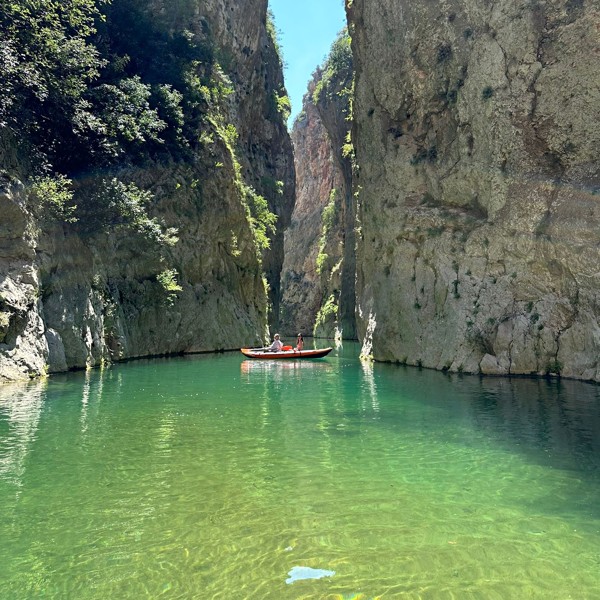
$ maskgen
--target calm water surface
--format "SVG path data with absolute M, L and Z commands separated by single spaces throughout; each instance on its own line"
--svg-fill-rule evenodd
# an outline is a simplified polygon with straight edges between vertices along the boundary
M 600 387 L 576 382 L 465 377 L 396 366 L 360 363 L 357 345 L 348 344 L 325 359 L 310 362 L 266 363 L 246 360 L 239 354 L 137 362 L 98 371 L 55 377 L 46 383 L 0 388 L 0 595 L 1 599 L 272 599 L 511 598 L 587 599 L 600 598 Z

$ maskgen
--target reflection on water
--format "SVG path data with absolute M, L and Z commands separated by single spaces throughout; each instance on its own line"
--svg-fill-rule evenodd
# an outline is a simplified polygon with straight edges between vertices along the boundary
M 254 360 L 250 359 L 246 359 L 241 362 L 240 367 L 242 373 L 247 374 L 261 373 L 276 377 L 285 372 L 299 372 L 303 370 L 327 370 L 332 368 L 332 365 L 322 359 L 299 359 L 295 360 L 291 359 L 278 360 L 258 359 Z
M 375 382 L 374 371 L 374 364 L 370 361 L 361 361 L 361 367 L 363 372 L 364 382 L 364 386 L 367 391 L 371 407 L 376 415 L 379 411 L 379 404 L 377 392 L 377 386 Z
M 45 380 L 27 385 L 19 384 L 0 386 L 0 422 L 2 426 L 2 434 L 0 438 L 0 479 L 13 484 L 18 488 L 21 486 L 24 473 L 26 460 L 37 431 L 43 405 L 44 393 L 46 386 Z
M 593 598 L 600 587 L 600 386 L 563 381 L 469 377 L 358 361 L 358 345 L 346 343 L 323 360 L 273 361 L 248 360 L 233 354 L 134 363 L 56 377 L 47 382 L 0 388 L 0 590 L 12 600 L 36 598 L 259 598 L 280 600 L 306 598 Z M 335 577 L 297 577 L 292 586 L 285 582 L 300 567 L 310 573 L 335 573 Z

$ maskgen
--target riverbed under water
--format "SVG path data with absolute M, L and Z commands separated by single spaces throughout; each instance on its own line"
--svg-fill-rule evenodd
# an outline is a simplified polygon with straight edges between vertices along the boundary
M 50 599 L 337 599 L 412 598 L 447 599 L 599 598 L 600 584 L 600 386 L 571 381 L 487 378 L 444 374 L 415 368 L 360 362 L 357 344 L 346 344 L 322 360 L 290 362 L 252 362 L 238 353 L 133 362 L 95 371 L 66 374 L 25 386 L 0 387 L 0 597 L 13 600 Z

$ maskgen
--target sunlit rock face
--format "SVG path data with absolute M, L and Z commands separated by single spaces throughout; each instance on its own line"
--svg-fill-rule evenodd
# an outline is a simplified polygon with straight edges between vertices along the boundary
M 283 316 L 286 329 L 313 333 L 317 337 L 356 339 L 355 314 L 355 215 L 352 197 L 352 174 L 351 147 L 348 142 L 350 123 L 350 98 L 353 72 L 347 36 L 343 31 L 334 43 L 330 55 L 323 68 L 316 69 L 303 101 L 303 110 L 294 125 L 292 136 L 294 147 L 297 178 L 297 197 L 291 228 L 286 232 L 283 289 Z
M 366 351 L 378 359 L 459 371 L 499 374 L 557 373 L 574 378 L 599 380 L 600 332 L 598 316 L 600 301 L 600 163 L 597 150 L 600 143 L 600 77 L 597 70 L 599 14 L 594 3 L 576 1 L 500 2 L 426 2 L 353 0 L 348 7 L 356 70 L 354 143 L 360 172 L 355 179 L 359 221 L 357 298 L 360 334 Z
M 47 355 L 47 345 L 44 338 L 44 326 L 39 314 L 39 275 L 34 265 L 35 259 L 35 242 L 31 229 L 31 216 L 25 206 L 25 191 L 22 185 L 11 184 L 10 179 L 5 176 L 0 176 L 0 267 L 0 381 L 21 379 L 31 372 L 38 373 L 44 371 Z
M 334 230 L 337 234 L 329 236 L 326 252 L 330 255 L 329 281 L 317 327 L 325 337 L 333 337 L 332 325 L 327 318 L 326 304 L 332 296 L 336 301 L 335 326 L 335 334 L 345 339 L 356 340 L 355 301 L 355 287 L 356 269 L 355 240 L 356 214 L 354 208 L 352 184 L 352 151 L 350 143 L 351 113 L 350 100 L 353 77 L 352 61 L 349 60 L 333 72 L 316 101 L 317 110 L 330 140 L 334 167 L 340 174 L 335 196 L 336 215 Z M 334 47 L 342 39 L 339 35 Z
M 304 98 L 302 112 L 295 121 L 292 133 L 296 166 L 296 185 L 297 197 L 290 227 L 285 233 L 285 255 L 282 285 L 283 298 L 282 305 L 282 329 L 289 334 L 301 332 L 305 335 L 312 334 L 317 315 L 327 294 L 329 275 L 317 273 L 317 260 L 322 233 L 322 214 L 329 201 L 332 190 L 339 189 L 342 184 L 342 174 L 335 164 L 331 140 L 312 99 L 315 83 L 313 79 Z M 337 231 L 328 245 L 330 253 L 333 249 L 339 257 L 340 237 Z M 336 284 L 339 289 L 339 276 Z M 338 262 L 333 258 L 332 263 Z
M 126 231 L 81 231 L 81 227 L 41 221 L 27 207 L 28 188 L 21 183 L 28 177 L 27 157 L 18 156 L 11 141 L 0 134 L 0 170 L 5 174 L 0 191 L 0 380 L 16 379 L 134 357 L 237 348 L 265 341 L 270 315 L 275 326 L 279 299 L 279 279 L 283 257 L 283 230 L 290 219 L 294 198 L 294 168 L 290 137 L 273 96 L 283 91 L 282 67 L 265 25 L 267 1 L 214 0 L 171 4 L 148 0 L 144 9 L 167 31 L 186 31 L 203 39 L 210 39 L 233 89 L 223 119 L 237 128 L 237 166 L 230 152 L 214 131 L 207 132 L 215 142 L 199 144 L 193 160 L 185 162 L 150 163 L 141 167 L 128 167 L 118 173 L 154 195 L 150 213 L 178 231 L 179 242 L 163 254 Z M 271 250 L 264 253 L 261 262 L 239 184 L 241 180 L 266 198 L 272 211 L 278 215 L 277 230 L 271 237 Z M 158 282 L 156 274 L 167 268 L 175 268 L 181 291 L 169 294 Z M 80 190 L 94 187 L 93 174 L 76 180 Z M 265 288 L 264 272 L 271 291 Z
M 277 230 L 271 235 L 270 247 L 262 254 L 262 268 L 268 281 L 269 321 L 272 331 L 279 328 L 281 289 L 280 281 L 284 256 L 284 231 L 290 224 L 295 198 L 295 182 L 294 159 L 292 145 L 283 116 L 278 111 L 275 97 L 285 93 L 282 65 L 265 27 L 268 0 L 252 0 L 248 3 L 234 0 L 213 0 L 198 3 L 200 15 L 208 20 L 212 32 L 226 56 L 231 57 L 230 75 L 234 84 L 235 100 L 232 108 L 242 150 L 241 159 L 244 179 L 269 201 L 270 210 L 277 215 Z

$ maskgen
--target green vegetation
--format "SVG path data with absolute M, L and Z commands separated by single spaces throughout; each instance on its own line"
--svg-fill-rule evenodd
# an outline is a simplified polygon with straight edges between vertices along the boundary
M 342 156 L 351 160 L 354 166 L 355 158 L 355 154 L 352 140 L 351 131 L 350 129 L 346 134 L 345 143 L 342 147 Z
M 87 233 L 124 227 L 161 248 L 176 242 L 175 233 L 148 215 L 152 195 L 107 173 L 125 166 L 143 164 L 149 159 L 185 159 L 196 145 L 199 135 L 211 129 L 207 118 L 221 108 L 231 90 L 230 84 L 214 60 L 209 37 L 201 39 L 189 32 L 171 34 L 147 13 L 147 4 L 141 0 L 81 0 L 21 2 L 0 0 L 0 26 L 4 34 L 0 46 L 0 127 L 11 132 L 30 160 L 30 200 L 33 209 Z M 73 186 L 83 170 L 90 184 Z
M 287 122 L 290 116 L 292 108 L 290 99 L 284 87 L 281 85 L 278 90 L 273 91 L 271 98 L 271 109 L 282 116 L 283 121 Z M 275 50 L 276 56 L 283 71 L 285 65 L 280 40 L 280 32 L 277 28 L 275 22 L 274 15 L 271 9 L 268 9 L 267 14 L 266 25 L 267 33 Z
M 338 196 L 338 190 L 335 188 L 331 190 L 328 203 L 324 208 L 321 217 L 321 235 L 319 245 L 319 250 L 316 261 L 316 270 L 318 274 L 322 274 L 326 268 L 329 256 L 325 251 L 329 238 L 337 217 L 337 204 L 336 200 Z
M 151 158 L 171 157 L 177 159 L 187 156 L 196 141 L 206 116 L 222 96 L 221 79 L 208 36 L 202 39 L 190 32 L 172 34 L 155 19 L 148 16 L 146 4 L 140 0 L 121 0 L 113 3 L 103 0 L 83 0 L 20 2 L 0 0 L 0 26 L 5 35 L 0 43 L 0 125 L 14 132 L 16 138 L 25 142 L 37 176 L 52 171 L 71 177 L 83 169 L 106 168 L 116 164 L 136 164 Z
M 36 213 L 87 235 L 124 229 L 148 243 L 164 258 L 164 249 L 177 242 L 176 231 L 152 216 L 153 196 L 122 175 L 127 167 L 146 167 L 150 161 L 173 162 L 193 160 L 201 149 L 214 155 L 213 167 L 224 167 L 222 143 L 231 157 L 241 201 L 246 205 L 250 224 L 254 232 L 258 253 L 269 246 L 269 237 L 275 230 L 276 216 L 270 210 L 266 199 L 244 181 L 238 159 L 238 132 L 228 119 L 232 83 L 223 67 L 234 70 L 233 57 L 215 44 L 209 24 L 202 20 L 193 31 L 173 27 L 173 22 L 195 23 L 196 1 L 176 0 L 165 14 L 150 11 L 147 0 L 26 0 L 0 0 L 0 129 L 10 132 L 30 161 L 28 166 L 29 202 Z M 284 88 L 273 93 L 273 108 L 286 120 L 292 107 Z M 279 54 L 277 33 L 271 14 L 267 17 L 267 29 Z M 273 196 L 283 194 L 283 181 L 272 184 Z
M 273 92 L 274 96 L 275 105 L 276 105 L 277 112 L 281 114 L 284 121 L 287 121 L 291 113 L 291 103 L 289 97 L 285 94 L 280 95 L 276 92 Z
M 284 181 L 279 180 L 275 180 L 274 178 L 267 176 L 263 176 L 260 181 L 262 188 L 269 191 L 275 195 L 283 195 L 285 187 Z
M 338 308 L 334 295 L 331 294 L 318 312 L 313 331 L 313 336 L 318 337 L 319 331 L 323 331 L 328 323 L 336 319 Z
M 241 166 L 237 158 L 236 149 L 238 134 L 234 125 L 225 123 L 223 119 L 219 114 L 212 122 L 215 127 L 216 132 L 224 143 L 229 153 L 234 169 L 235 182 L 240 194 L 241 201 L 246 208 L 248 220 L 253 230 L 257 253 L 259 260 L 261 252 L 270 247 L 270 239 L 269 235 L 275 233 L 277 216 L 269 210 L 268 201 L 252 187 L 243 181 L 241 173 Z M 283 182 L 273 180 L 273 186 L 279 193 L 283 193 Z M 222 162 L 216 165 L 223 167 Z
M 79 200 L 76 212 L 79 230 L 89 234 L 98 231 L 126 230 L 136 234 L 141 238 L 160 249 L 173 245 L 178 241 L 176 228 L 166 228 L 158 219 L 150 217 L 148 212 L 153 196 L 150 192 L 142 190 L 133 183 L 125 183 L 115 178 L 98 178 L 84 193 Z
M 104 0 L 83 0 L 20 2 L 0 0 L 0 23 L 4 36 L 0 44 L 0 125 L 14 132 L 16 138 L 26 140 L 28 153 L 34 156 L 34 168 L 38 175 L 56 172 L 71 177 L 83 169 L 105 169 L 115 165 L 143 163 L 149 159 L 180 159 L 188 157 L 208 127 L 208 116 L 222 111 L 223 104 L 232 91 L 231 84 L 216 61 L 210 33 L 173 32 L 155 15 L 150 15 L 144 0 L 121 0 L 112 3 Z M 184 2 L 175 10 L 192 12 L 192 3 Z
M 320 97 L 324 94 L 331 96 L 336 93 L 341 96 L 344 95 L 351 97 L 352 92 L 353 72 L 353 64 L 351 46 L 351 39 L 348 33 L 347 29 L 343 29 L 333 43 L 329 54 L 322 68 L 322 75 L 315 88 L 313 95 L 313 103 L 318 104 Z
M 73 198 L 72 181 L 65 176 L 59 174 L 55 176 L 39 176 L 32 179 L 30 189 L 30 195 L 35 208 L 39 209 L 40 216 L 47 215 L 56 220 L 67 222 L 75 222 L 77 219 L 75 215 L 76 207 Z
M 274 15 L 270 7 L 267 12 L 266 26 L 267 32 L 269 36 L 279 58 L 280 62 L 283 67 L 283 56 L 280 42 L 279 40 L 280 36 L 280 32 L 277 28 L 275 21 Z
M 178 284 L 177 279 L 178 272 L 174 269 L 166 269 L 157 275 L 157 280 L 161 287 L 166 293 L 166 304 L 172 305 L 176 300 L 178 293 L 182 291 L 182 287 Z
M 317 105 L 321 102 L 335 102 L 346 121 L 352 121 L 354 89 L 354 81 L 353 60 L 351 46 L 351 39 L 345 27 L 338 35 L 331 47 L 330 52 L 324 64 L 316 74 L 316 84 L 312 96 L 313 103 Z M 348 131 L 341 149 L 342 157 L 350 160 L 354 168 L 354 150 L 350 129 Z
M 545 371 L 547 375 L 553 374 L 560 375 L 564 367 L 562 363 L 557 359 L 552 360 L 547 363 Z
M 275 233 L 275 229 L 277 217 L 274 213 L 270 212 L 267 200 L 259 194 L 251 187 L 241 182 L 239 183 L 248 212 L 248 218 L 254 232 L 256 246 L 259 253 L 264 250 L 268 249 L 270 245 L 269 233 Z
M 90 105 L 84 100 L 84 95 L 92 81 L 98 77 L 100 70 L 106 63 L 95 46 L 89 42 L 95 30 L 95 21 L 100 14 L 95 0 L 69 0 L 61 3 L 48 0 L 30 2 L 0 0 L 0 27 L 2 34 L 0 45 L 0 127 L 8 128 L 19 136 L 31 139 L 40 160 L 50 150 L 57 139 L 57 133 L 72 130 L 77 126 L 79 132 L 92 126 L 94 120 Z M 53 123 L 48 127 L 48 119 Z

